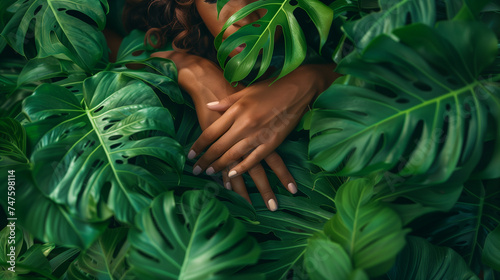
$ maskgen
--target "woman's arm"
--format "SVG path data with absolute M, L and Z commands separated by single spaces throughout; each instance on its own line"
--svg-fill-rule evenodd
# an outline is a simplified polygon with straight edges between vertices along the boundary
M 303 65 L 271 85 L 269 80 L 261 82 L 246 88 L 220 101 L 207 104 L 208 108 L 217 111 L 225 111 L 221 118 L 207 128 L 193 145 L 191 153 L 198 154 L 208 147 L 208 149 L 196 164 L 202 169 L 211 168 L 217 172 L 226 166 L 235 159 L 247 155 L 243 161 L 231 169 L 228 176 L 232 178 L 245 172 L 251 167 L 263 159 L 277 148 L 298 123 L 312 101 L 321 93 L 329 87 L 334 80 L 341 75 L 334 72 L 335 64 L 324 64 L 320 65 Z

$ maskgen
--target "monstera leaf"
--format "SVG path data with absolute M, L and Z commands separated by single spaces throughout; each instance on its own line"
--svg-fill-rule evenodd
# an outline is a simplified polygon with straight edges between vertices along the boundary
M 375 182 L 364 178 L 360 178 L 348 182 L 340 187 L 335 198 L 337 210 L 336 215 L 325 224 L 324 230 L 326 235 L 333 241 L 341 245 L 344 249 L 352 261 L 354 269 L 363 269 L 371 277 L 380 275 L 388 271 L 393 264 L 397 254 L 405 245 L 405 235 L 407 231 L 402 229 L 402 222 L 398 214 L 387 206 L 377 201 L 372 199 L 374 190 L 373 187 Z
M 477 181 L 470 181 L 465 184 L 464 192 L 457 203 L 448 213 L 436 215 L 424 216 L 421 220 L 417 220 L 409 226 L 415 229 L 415 234 L 424 237 L 434 244 L 440 246 L 446 246 L 452 248 L 462 256 L 469 267 L 477 274 L 487 270 L 481 260 L 484 251 L 486 241 L 489 235 L 492 234 L 491 238 L 494 243 L 495 228 L 498 227 L 500 219 L 500 189 L 498 188 L 500 180 Z M 498 250 L 493 247 L 488 247 L 490 251 L 486 254 L 498 254 Z M 494 265 L 496 262 L 489 262 Z
M 13 165 L 18 164 L 27 164 L 29 161 L 26 156 L 26 132 L 20 123 L 13 119 L 7 118 L 0 118 L 0 129 L 2 133 L 0 136 L 0 167 L 4 167 Z
M 126 240 L 127 234 L 127 229 L 123 228 L 118 228 L 114 229 L 109 229 L 101 235 L 95 243 L 84 252 L 82 252 L 76 260 L 72 262 L 67 273 L 68 280 L 77 279 L 87 279 L 91 278 L 98 279 L 121 279 L 125 280 L 130 279 L 135 279 L 130 272 L 126 262 L 125 256 L 129 247 Z
M 150 207 L 141 212 L 136 219 L 137 228 L 130 231 L 128 239 L 131 245 L 131 249 L 128 260 L 132 267 L 133 273 L 140 279 L 231 279 L 231 272 L 241 267 L 255 262 L 260 252 L 256 242 L 246 234 L 244 226 L 230 215 L 227 209 L 219 201 L 203 191 L 186 191 L 178 201 L 179 205 L 177 208 L 173 192 L 167 192 L 155 198 Z M 232 276 L 236 279 L 241 279 L 237 276 Z
M 174 129 L 170 113 L 165 109 L 152 89 L 142 82 L 133 79 L 122 73 L 102 72 L 84 81 L 83 92 L 84 100 L 78 100 L 75 95 L 65 88 L 49 84 L 42 85 L 24 103 L 24 111 L 31 121 L 31 127 L 50 127 L 41 137 L 32 154 L 33 173 L 38 185 L 45 194 L 57 203 L 66 205 L 72 213 L 86 220 L 104 220 L 114 214 L 118 220 L 131 223 L 136 213 L 149 204 L 153 197 L 163 191 L 164 187 L 148 169 L 147 158 L 157 159 L 165 164 L 166 172 L 181 172 L 185 157 L 181 147 L 174 139 Z
M 71 1 L 49 0 L 19 0 L 8 9 L 16 12 L 6 25 L 1 34 L 16 51 L 22 55 L 31 55 L 26 52 L 26 39 L 34 39 L 38 58 L 53 56 L 63 59 L 71 60 L 84 69 L 90 72 L 92 68 L 101 58 L 103 54 L 107 54 L 107 46 L 103 34 L 98 31 L 104 29 L 105 23 L 105 15 L 108 9 L 106 0 L 79 0 Z
M 416 237 L 408 237 L 407 245 L 397 257 L 395 265 L 387 275 L 389 279 L 406 279 L 410 280 L 425 279 L 446 279 L 469 280 L 474 280 L 479 279 L 469 268 L 460 255 L 450 248 L 444 247 L 440 247 L 433 245 L 424 239 Z
M 264 1 L 257 1 L 247 5 L 230 17 L 215 40 L 215 44 L 218 51 L 217 58 L 224 71 L 225 78 L 231 83 L 239 81 L 245 78 L 253 68 L 262 50 L 262 60 L 256 79 L 262 76 L 270 66 L 275 44 L 275 36 L 278 26 L 282 28 L 284 39 L 285 59 L 279 78 L 291 72 L 302 63 L 306 56 L 307 45 L 304 34 L 294 14 L 297 8 L 303 9 L 309 16 L 316 26 L 320 35 L 320 50 L 326 41 L 333 18 L 333 11 L 327 6 L 318 0 L 268 0 Z M 227 38 L 223 38 L 223 34 L 228 27 L 259 9 L 266 9 L 266 14 L 261 18 L 251 24 L 242 27 L 236 32 Z M 242 44 L 246 45 L 242 52 L 236 55 L 226 63 L 226 59 L 233 50 Z M 218 0 L 217 5 L 219 12 L 229 0 Z
M 338 70 L 362 78 L 366 84 L 365 88 L 339 84 L 334 84 L 315 101 L 311 121 L 311 131 L 310 153 L 314 163 L 331 172 L 344 163 L 337 175 L 365 175 L 378 170 L 390 171 L 402 178 L 415 177 L 412 182 L 421 184 L 446 182 L 453 174 L 457 185 L 462 184 L 476 167 L 483 152 L 483 141 L 495 139 L 497 145 L 487 152 L 488 157 L 481 161 L 486 163 L 478 175 L 484 178 L 494 178 L 499 176 L 497 167 L 500 160 L 500 130 L 496 129 L 500 119 L 500 88 L 496 82 L 500 76 L 483 81 L 478 74 L 494 60 L 497 50 L 497 41 L 492 31 L 478 22 L 441 22 L 436 29 L 418 23 L 393 31 L 396 39 L 383 35 L 376 38 L 361 54 L 355 53 L 344 59 L 339 65 Z

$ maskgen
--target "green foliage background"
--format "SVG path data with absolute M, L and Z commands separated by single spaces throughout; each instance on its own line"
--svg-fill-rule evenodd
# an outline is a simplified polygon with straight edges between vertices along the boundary
M 184 156 L 201 131 L 191 102 L 177 85 L 177 70 L 170 60 L 148 57 L 154 50 L 143 45 L 144 33 L 135 29 L 122 41 L 116 62 L 110 62 L 103 31 L 110 8 L 107 1 L 8 0 L 0 2 L 0 145 L 1 203 L 4 216 L 16 216 L 16 273 L 8 272 L 9 226 L 0 231 L 0 279 L 498 279 L 500 275 L 500 81 L 500 6 L 496 1 L 448 0 L 360 0 L 356 1 L 282 0 L 256 1 L 232 15 L 226 26 L 261 8 L 268 13 L 254 25 L 246 26 L 222 42 L 217 36 L 218 59 L 229 83 L 239 82 L 251 74 L 256 79 L 268 70 L 276 48 L 284 48 L 280 78 L 302 64 L 310 52 L 327 56 L 338 64 L 336 71 L 345 75 L 320 95 L 299 126 L 278 149 L 298 185 L 299 193 L 293 196 L 283 189 L 272 171 L 267 173 L 281 207 L 275 213 L 267 210 L 251 180 L 245 177 L 253 204 L 222 187 L 220 176 L 191 176 L 193 162 Z M 230 51 L 245 42 L 245 51 L 227 61 Z M 284 32 L 283 46 L 273 38 L 278 25 Z M 8 170 L 15 170 L 16 185 L 7 184 Z M 141 70 L 129 69 L 124 65 L 133 62 L 146 66 Z M 3 195 L 13 191 L 14 202 Z M 218 0 L 219 11 L 228 1 Z M 123 0 L 109 3 L 123 5 Z

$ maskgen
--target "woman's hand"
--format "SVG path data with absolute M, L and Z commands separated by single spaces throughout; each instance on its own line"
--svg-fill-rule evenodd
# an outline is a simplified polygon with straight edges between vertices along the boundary
M 300 67 L 291 73 L 269 86 L 269 81 L 261 82 L 246 88 L 222 100 L 208 103 L 207 107 L 215 111 L 226 111 L 221 117 L 205 130 L 193 145 L 189 154 L 190 159 L 202 152 L 206 147 L 210 146 L 203 156 L 198 160 L 194 167 L 200 170 L 206 170 L 210 174 L 221 170 L 238 159 L 245 157 L 243 161 L 232 167 L 228 175 L 231 179 L 243 173 L 265 158 L 281 144 L 288 134 L 292 131 L 306 111 L 308 106 L 313 99 L 327 88 L 340 75 L 333 73 L 334 65 L 328 64 L 326 65 L 308 65 Z
M 200 125 L 203 131 L 207 128 L 221 116 L 222 112 L 209 109 L 205 104 L 223 99 L 243 89 L 243 86 L 235 87 L 230 86 L 223 76 L 222 70 L 217 65 L 210 61 L 194 55 L 172 51 L 158 52 L 151 56 L 167 58 L 173 60 L 177 67 L 178 71 L 178 83 L 192 98 L 196 108 L 196 111 Z M 248 172 L 262 196 L 268 208 L 274 212 L 277 208 L 277 200 L 271 188 L 264 169 L 261 164 L 257 164 L 248 170 Z M 280 157 L 275 151 L 264 159 L 283 184 L 293 194 L 297 193 L 296 183 Z M 229 190 L 233 190 L 251 203 L 243 178 L 240 176 L 232 179 L 228 177 L 228 168 L 223 168 L 222 171 L 224 187 Z M 201 171 L 194 167 L 193 174 L 198 175 Z M 226 167 L 232 167 L 240 161 L 236 160 Z M 213 173 L 207 172 L 210 176 Z

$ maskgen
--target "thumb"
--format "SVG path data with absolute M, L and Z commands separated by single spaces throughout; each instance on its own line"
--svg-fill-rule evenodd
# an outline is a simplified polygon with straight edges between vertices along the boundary
M 243 91 L 239 91 L 239 92 L 233 94 L 229 96 L 218 101 L 211 102 L 206 104 L 207 106 L 210 110 L 222 112 L 227 110 L 230 107 L 244 95 Z

